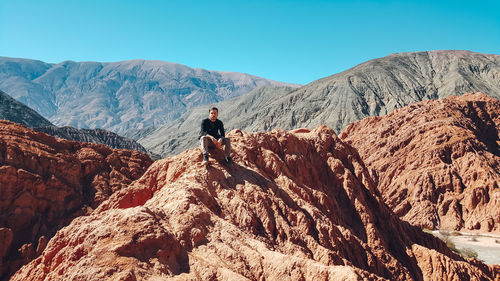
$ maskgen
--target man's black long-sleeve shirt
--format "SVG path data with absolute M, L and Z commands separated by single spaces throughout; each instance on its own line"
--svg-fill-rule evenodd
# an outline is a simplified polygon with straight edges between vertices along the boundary
M 207 135 L 207 134 L 212 136 L 217 140 L 222 137 L 225 137 L 225 133 L 223 123 L 218 119 L 217 119 L 213 122 L 208 118 L 207 118 L 203 120 L 201 124 L 200 137 Z

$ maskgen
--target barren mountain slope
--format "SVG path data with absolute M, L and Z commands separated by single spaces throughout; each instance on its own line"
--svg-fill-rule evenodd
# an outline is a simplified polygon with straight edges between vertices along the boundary
M 480 91 L 489 95 L 500 98 L 500 56 L 483 54 L 464 51 L 431 51 L 425 52 L 392 54 L 386 57 L 369 61 L 346 71 L 311 83 L 298 89 L 270 104 L 255 114 L 252 118 L 258 119 L 261 127 L 255 129 L 274 128 L 292 129 L 302 127 L 312 128 L 321 124 L 325 124 L 339 132 L 350 123 L 370 116 L 387 114 L 396 108 L 402 107 L 414 102 L 435 98 L 440 98 Z
M 148 153 L 144 147 L 134 140 L 129 138 L 123 137 L 115 133 L 106 130 L 100 129 L 78 129 L 71 127 L 66 127 L 46 126 L 44 127 L 35 127 L 34 130 L 46 133 L 56 137 L 65 139 L 69 140 L 73 140 L 81 142 L 88 142 L 102 144 L 106 145 L 112 148 L 121 149 L 127 149 L 136 150 L 144 153 Z
M 53 125 L 50 122 L 35 111 L 21 103 L 17 101 L 4 92 L 0 91 L 0 120 L 7 120 L 24 125 L 28 127 L 36 127 L 49 126 Z

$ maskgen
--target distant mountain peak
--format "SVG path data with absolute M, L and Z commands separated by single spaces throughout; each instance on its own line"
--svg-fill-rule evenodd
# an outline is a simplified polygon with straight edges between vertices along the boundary
M 226 72 L 191 68 L 181 64 L 162 61 L 142 60 L 137 59 L 117 62 L 83 62 L 65 61 L 55 64 L 47 64 L 42 62 L 23 59 L 0 58 L 0 88 L 38 112 L 57 126 L 70 126 L 78 128 L 103 128 L 119 134 L 148 127 L 156 127 L 178 118 L 181 114 L 194 107 L 220 101 L 245 94 L 260 86 L 281 85 L 295 85 L 270 80 L 243 73 Z

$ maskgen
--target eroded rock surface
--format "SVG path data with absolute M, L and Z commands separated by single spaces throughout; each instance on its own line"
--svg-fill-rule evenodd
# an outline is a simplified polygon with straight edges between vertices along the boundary
M 500 231 L 500 173 L 500 100 L 479 93 L 437 100 L 419 102 L 397 110 L 383 117 L 371 117 L 352 124 L 342 132 L 341 139 L 356 147 L 364 161 L 378 180 L 378 188 L 385 202 L 403 219 L 417 226 L 432 229 Z
M 113 193 L 127 186 L 134 180 L 140 178 L 153 161 L 145 154 L 129 150 L 115 150 L 103 145 L 62 140 L 7 121 L 0 121 L 0 261 L 0 277 L 5 278 L 13 273 L 21 266 L 40 254 L 56 231 L 76 217 L 87 214 Z
M 80 217 L 59 231 L 46 247 L 42 255 L 16 273 L 12 280 L 93 280 L 224 280 L 428 280 L 435 276 L 446 276 L 455 274 L 474 280 L 493 280 L 498 277 L 500 269 L 462 258 L 452 253 L 442 241 L 395 217 L 376 194 L 375 183 L 355 150 L 340 140 L 331 129 L 319 126 L 316 130 L 277 131 L 250 134 L 239 131 L 228 133 L 232 140 L 235 165 L 228 167 L 222 164 L 223 155 L 222 151 L 213 151 L 210 167 L 201 165 L 202 155 L 200 149 L 189 150 L 176 156 L 155 162 L 141 178 L 113 195 L 88 216 Z M 435 263 L 436 259 L 447 261 L 445 267 Z

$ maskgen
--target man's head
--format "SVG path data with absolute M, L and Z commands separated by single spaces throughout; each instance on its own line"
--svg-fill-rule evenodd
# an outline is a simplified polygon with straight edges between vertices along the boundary
M 209 109 L 209 119 L 213 122 L 217 119 L 218 115 L 218 109 L 215 107 L 213 107 Z

